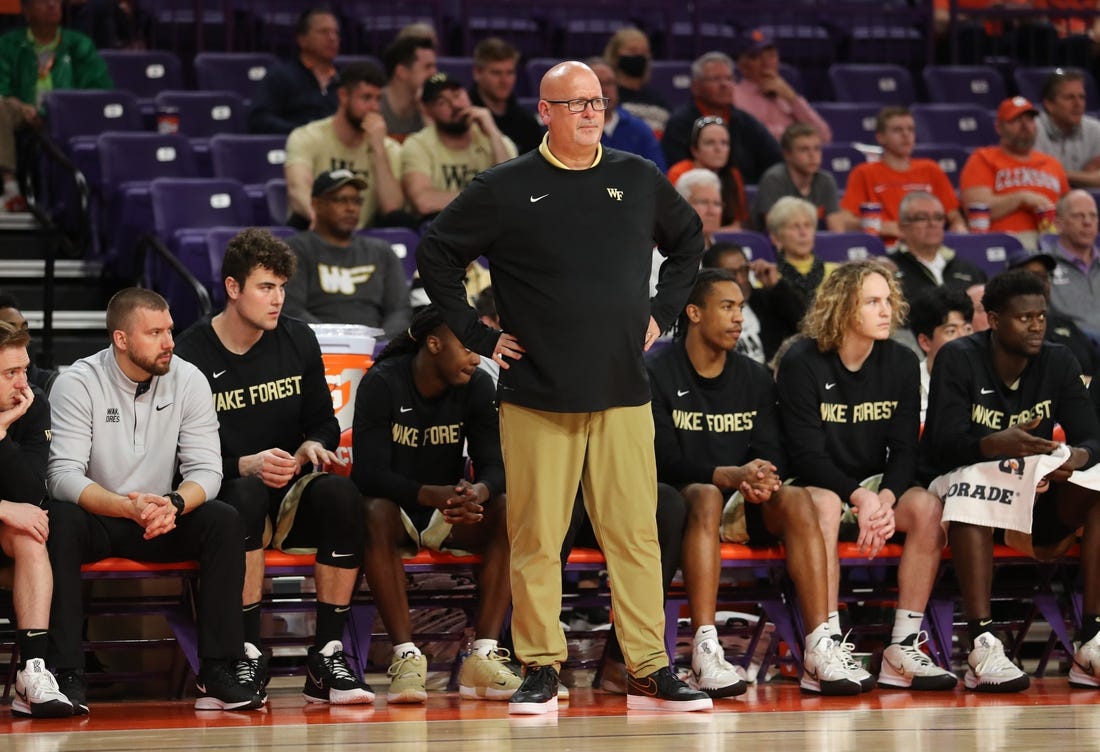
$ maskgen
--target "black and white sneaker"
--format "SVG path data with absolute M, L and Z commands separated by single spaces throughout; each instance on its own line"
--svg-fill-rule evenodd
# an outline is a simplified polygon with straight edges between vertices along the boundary
M 348 704 L 371 704 L 375 696 L 372 688 L 353 673 L 347 663 L 341 641 L 330 641 L 320 650 L 311 653 L 307 660 L 307 674 L 303 694 L 307 702 L 343 705 Z
M 11 706 L 13 715 L 22 717 L 43 718 L 72 717 L 73 713 L 73 704 L 60 689 L 54 676 L 46 668 L 43 658 L 34 658 L 27 661 L 23 669 L 17 671 L 15 682 L 15 695 Z
M 269 669 L 269 657 L 251 643 L 244 642 L 245 658 L 236 662 L 234 669 L 238 683 L 249 688 L 266 704 L 267 698 L 266 687 L 270 680 Z
M 63 669 L 57 671 L 55 675 L 60 691 L 69 699 L 72 710 L 72 715 L 87 715 L 89 711 L 87 703 L 87 684 L 83 670 L 75 669 Z
M 713 708 L 713 703 L 710 697 L 704 692 L 690 688 L 687 684 L 675 676 L 667 666 L 645 677 L 629 676 L 627 691 L 627 708 L 637 710 L 679 711 L 683 712 L 690 711 L 709 710 Z
M 196 683 L 198 694 L 195 704 L 196 710 L 249 710 L 261 708 L 264 702 L 252 687 L 240 681 L 232 669 L 236 668 L 235 664 L 230 664 L 218 661 L 202 664 Z
M 534 715 L 550 713 L 558 710 L 558 692 L 560 681 L 557 670 L 552 666 L 528 666 L 519 688 L 509 700 L 509 714 Z

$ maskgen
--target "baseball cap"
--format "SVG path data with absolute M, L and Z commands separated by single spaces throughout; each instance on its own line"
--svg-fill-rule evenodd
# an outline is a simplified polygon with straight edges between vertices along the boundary
M 1024 248 L 1021 248 L 1009 254 L 1007 260 L 1008 268 L 1012 269 L 1023 265 L 1033 260 L 1038 260 L 1046 267 L 1048 271 L 1053 271 L 1057 264 L 1055 258 L 1047 252 L 1039 250 L 1035 251 Z
M 760 29 L 754 29 L 744 37 L 738 54 L 755 54 L 777 46 L 773 37 Z
M 1015 96 L 1002 101 L 997 110 L 997 120 L 1000 122 L 1008 122 L 1026 113 L 1030 113 L 1037 116 L 1040 112 L 1032 104 L 1029 100 L 1021 96 Z
M 443 91 L 449 89 L 462 89 L 462 84 L 444 72 L 437 72 L 428 78 L 422 86 L 421 101 L 427 104 L 433 103 Z
M 338 169 L 319 174 L 314 180 L 311 193 L 312 197 L 318 197 L 329 193 L 349 184 L 353 185 L 360 190 L 365 190 L 368 186 L 367 182 L 347 169 Z

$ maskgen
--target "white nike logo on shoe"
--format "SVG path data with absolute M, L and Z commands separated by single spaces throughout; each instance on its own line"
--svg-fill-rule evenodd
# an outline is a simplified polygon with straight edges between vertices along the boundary
M 533 196 L 534 195 L 530 196 L 530 203 L 536 203 L 549 196 L 551 194 L 547 193 L 537 197 Z

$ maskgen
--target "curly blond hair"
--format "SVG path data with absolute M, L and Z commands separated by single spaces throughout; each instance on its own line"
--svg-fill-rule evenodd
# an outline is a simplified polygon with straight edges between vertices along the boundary
M 878 274 L 886 280 L 890 290 L 889 299 L 891 307 L 891 335 L 904 324 L 909 307 L 890 269 L 878 260 L 870 259 L 850 262 L 840 265 L 826 278 L 817 292 L 814 302 L 802 321 L 801 330 L 803 335 L 816 341 L 819 351 L 824 352 L 838 349 L 854 324 L 860 304 L 859 298 L 863 283 L 869 275 Z

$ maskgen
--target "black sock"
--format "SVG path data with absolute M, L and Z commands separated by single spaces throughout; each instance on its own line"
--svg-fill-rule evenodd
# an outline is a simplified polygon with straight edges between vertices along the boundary
M 316 607 L 316 633 L 314 649 L 319 650 L 332 641 L 341 641 L 350 610 L 350 604 L 338 605 L 325 603 L 318 601 Z
M 255 603 L 246 605 L 242 609 L 244 632 L 244 640 L 259 648 L 261 638 L 261 617 L 262 613 L 260 601 Z
M 48 630 L 44 629 L 32 629 L 24 630 L 17 630 L 16 640 L 22 662 L 22 667 L 26 668 L 26 661 L 36 658 L 45 658 L 48 646 L 47 641 Z
M 1096 636 L 1100 631 L 1100 614 L 1084 614 L 1082 621 L 1082 625 L 1079 634 L 1079 638 L 1082 643 L 1087 642 Z
M 980 635 L 987 632 L 990 632 L 993 621 L 990 617 L 973 620 L 968 620 L 967 627 L 971 641 L 975 642 Z

